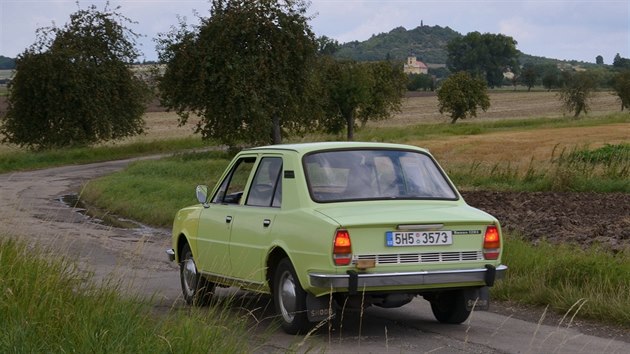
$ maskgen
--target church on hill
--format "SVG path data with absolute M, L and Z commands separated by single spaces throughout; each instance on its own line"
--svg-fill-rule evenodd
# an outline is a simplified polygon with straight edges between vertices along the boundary
M 428 68 L 426 64 L 421 61 L 418 61 L 416 57 L 414 56 L 408 56 L 407 61 L 404 65 L 403 69 L 404 73 L 409 74 L 428 74 Z

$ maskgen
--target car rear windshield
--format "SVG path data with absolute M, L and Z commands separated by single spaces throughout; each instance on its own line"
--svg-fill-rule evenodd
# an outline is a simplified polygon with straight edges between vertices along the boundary
M 437 199 L 456 200 L 457 196 L 453 188 L 433 159 L 429 156 L 420 152 L 401 150 L 338 150 L 312 153 L 304 157 L 303 161 L 310 193 L 313 200 L 317 202 L 330 202 L 356 200 L 391 199 Z

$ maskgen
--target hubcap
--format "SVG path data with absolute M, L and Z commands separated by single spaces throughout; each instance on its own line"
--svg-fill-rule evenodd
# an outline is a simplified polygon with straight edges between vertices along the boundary
M 284 272 L 281 278 L 279 283 L 279 287 L 278 298 L 281 312 L 283 317 L 286 322 L 292 322 L 294 318 L 294 314 L 296 310 L 296 299 L 295 282 L 292 275 L 288 272 Z
M 182 278 L 184 282 L 186 292 L 188 296 L 194 296 L 194 284 L 196 280 L 197 273 L 195 264 L 193 258 L 188 258 L 183 261 Z

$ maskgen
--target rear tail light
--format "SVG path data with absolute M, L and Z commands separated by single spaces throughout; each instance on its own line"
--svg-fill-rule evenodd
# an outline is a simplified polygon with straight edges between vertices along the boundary
M 484 258 L 487 260 L 494 260 L 498 259 L 500 253 L 501 243 L 499 232 L 497 227 L 493 225 L 487 227 L 484 238 L 483 249 Z
M 350 236 L 348 230 L 337 230 L 334 241 L 333 254 L 333 258 L 334 264 L 338 266 L 349 265 L 352 259 L 352 253 Z

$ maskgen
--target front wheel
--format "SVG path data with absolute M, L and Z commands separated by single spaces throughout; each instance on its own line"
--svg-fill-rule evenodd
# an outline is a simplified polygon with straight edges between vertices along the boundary
M 432 312 L 437 320 L 442 323 L 455 324 L 459 324 L 465 321 L 472 312 L 466 309 L 466 300 L 463 289 L 442 292 L 437 294 L 430 300 Z
M 281 325 L 284 331 L 289 334 L 306 333 L 310 327 L 310 323 L 308 320 L 306 310 L 306 293 L 301 286 L 297 277 L 294 269 L 289 259 L 285 257 L 278 265 L 274 273 L 273 290 L 273 297 L 276 313 L 279 317 L 281 321 Z
M 183 295 L 184 299 L 189 305 L 204 306 L 209 304 L 216 285 L 209 281 L 198 272 L 193 256 L 192 252 L 189 245 L 185 244 L 182 250 L 180 261 L 180 276 Z

